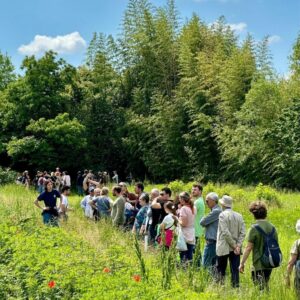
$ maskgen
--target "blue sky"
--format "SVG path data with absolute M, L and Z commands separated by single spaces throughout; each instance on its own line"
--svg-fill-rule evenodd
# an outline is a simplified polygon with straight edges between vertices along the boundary
M 47 48 L 55 48 L 70 64 L 79 65 L 84 59 L 85 48 L 92 36 L 93 32 L 101 32 L 116 35 L 119 31 L 122 18 L 128 1 L 124 0 L 20 0 L 10 0 L 1 2 L 0 19 L 0 49 L 2 53 L 8 53 L 17 69 L 21 63 L 26 54 L 38 53 Z M 258 40 L 267 35 L 271 35 L 270 48 L 273 55 L 275 68 L 281 74 L 288 74 L 288 57 L 291 53 L 292 46 L 300 30 L 300 0 L 177 0 L 176 3 L 182 22 L 191 17 L 192 13 L 196 12 L 206 23 L 212 23 L 221 15 L 225 16 L 228 23 L 232 25 L 243 39 L 248 31 Z M 166 0 L 151 0 L 155 6 L 165 5 Z

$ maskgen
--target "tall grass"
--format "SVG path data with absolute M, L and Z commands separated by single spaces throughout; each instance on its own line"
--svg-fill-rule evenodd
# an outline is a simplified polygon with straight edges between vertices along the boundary
M 63 254 L 64 265 L 49 258 L 49 263 L 53 263 L 53 274 L 65 274 L 72 269 L 72 265 L 80 264 L 92 269 L 88 278 L 73 283 L 73 287 L 67 286 L 66 289 L 77 291 L 72 294 L 74 299 L 170 299 L 241 299 L 295 299 L 294 289 L 287 289 L 284 284 L 284 276 L 291 246 L 298 237 L 294 229 L 296 221 L 300 216 L 300 194 L 276 191 L 276 195 L 280 201 L 280 208 L 275 204 L 269 203 L 269 219 L 276 227 L 278 231 L 280 244 L 284 258 L 283 265 L 273 271 L 270 283 L 270 292 L 261 292 L 254 287 L 250 277 L 251 269 L 251 257 L 247 262 L 245 273 L 241 275 L 241 288 L 232 290 L 228 273 L 225 286 L 220 286 L 211 281 L 209 275 L 195 264 L 186 270 L 176 268 L 177 253 L 172 249 L 167 253 L 154 250 L 145 252 L 137 240 L 134 247 L 132 234 L 112 227 L 111 223 L 105 220 L 95 223 L 85 218 L 79 204 L 81 198 L 75 195 L 70 197 L 70 205 L 74 208 L 74 212 L 70 212 L 68 222 L 62 222 L 60 229 L 50 230 L 56 238 L 62 235 L 60 240 L 53 239 L 56 244 L 49 250 L 61 256 L 64 251 L 58 247 L 72 247 L 73 243 L 78 252 L 78 259 L 67 253 Z M 21 232 L 19 243 L 14 242 L 15 247 L 24 246 L 28 243 L 44 243 L 42 232 L 47 232 L 47 228 L 43 225 L 39 209 L 34 206 L 33 202 L 37 196 L 35 192 L 16 185 L 0 186 L 0 224 L 14 228 L 14 234 Z M 221 194 L 230 194 L 236 199 L 234 209 L 243 214 L 248 230 L 253 220 L 248 210 L 249 203 L 256 198 L 255 188 L 243 188 L 232 185 L 217 185 L 209 184 L 204 193 L 214 190 Z M 140 270 L 141 260 L 145 267 L 144 271 L 149 281 L 144 280 L 140 283 L 132 283 L 131 277 Z M 106 267 L 111 268 L 111 277 L 102 277 L 107 282 L 102 286 L 94 286 L 93 278 L 102 278 L 101 270 Z M 19 290 L 27 290 L 28 299 L 31 294 L 30 285 L 25 279 L 17 278 L 23 282 Z M 56 299 L 68 299 L 67 294 L 60 290 Z M 104 291 L 104 286 L 108 294 L 97 295 L 95 291 Z M 86 282 L 86 287 L 78 288 L 79 282 Z M 4 274 L 0 273 L 0 281 L 4 282 Z M 139 249 L 139 258 L 134 252 Z M 22 291 L 20 298 L 26 298 Z M 202 239 L 201 246 L 202 251 L 204 243 Z M 11 248 L 12 254 L 16 250 Z M 40 295 L 46 292 L 41 290 Z M 82 275 L 86 274 L 81 269 Z M 149 186 L 147 190 L 153 188 Z M 46 258 L 43 263 L 47 263 Z M 41 281 L 46 279 L 42 277 Z

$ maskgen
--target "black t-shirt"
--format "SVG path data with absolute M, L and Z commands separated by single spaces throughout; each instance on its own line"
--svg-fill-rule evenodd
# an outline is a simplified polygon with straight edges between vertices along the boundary
M 158 200 L 157 203 L 159 203 L 161 207 L 162 208 L 152 208 L 152 226 L 156 226 L 156 225 L 161 223 L 164 218 L 167 214 L 164 209 L 164 205 L 167 201 L 162 200 Z
M 40 201 L 44 201 L 45 206 L 48 207 L 52 208 L 56 207 L 57 198 L 60 198 L 60 194 L 57 190 L 53 190 L 50 192 L 46 192 L 48 191 L 43 192 L 39 195 L 37 199 Z

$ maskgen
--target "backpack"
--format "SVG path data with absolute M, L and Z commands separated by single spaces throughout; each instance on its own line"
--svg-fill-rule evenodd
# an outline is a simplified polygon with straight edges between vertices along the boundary
M 282 253 L 280 249 L 279 245 L 276 239 L 275 238 L 275 229 L 273 226 L 272 232 L 268 234 L 264 232 L 264 231 L 260 226 L 256 224 L 254 227 L 263 237 L 264 241 L 263 250 L 263 254 L 261 258 L 260 258 L 262 265 L 266 268 L 275 268 L 281 265 L 282 261 Z

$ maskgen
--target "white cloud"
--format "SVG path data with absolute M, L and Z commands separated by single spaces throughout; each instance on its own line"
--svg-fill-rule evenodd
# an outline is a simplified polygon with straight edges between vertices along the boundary
M 247 24 L 243 22 L 239 22 L 241 23 L 232 24 L 228 24 L 232 30 L 236 32 L 237 34 L 241 33 L 246 30 L 247 26 Z
M 53 37 L 41 35 L 36 35 L 33 40 L 29 44 L 20 46 L 18 50 L 21 54 L 28 55 L 35 55 L 40 54 L 46 51 L 52 50 L 60 54 L 72 53 L 77 52 L 83 50 L 86 46 L 86 42 L 77 31 L 63 36 L 59 36 Z
M 283 74 L 283 78 L 286 80 L 289 80 L 293 74 L 292 71 L 287 71 L 287 72 Z
M 243 32 L 247 29 L 247 24 L 243 22 L 238 23 L 227 24 L 231 29 L 231 30 L 235 31 L 235 33 L 239 34 Z M 218 24 L 216 20 L 215 22 L 211 23 L 208 24 L 209 27 L 216 26 Z
M 281 37 L 277 35 L 271 35 L 273 36 L 269 36 L 268 41 L 269 44 L 272 44 L 277 43 L 281 41 Z

